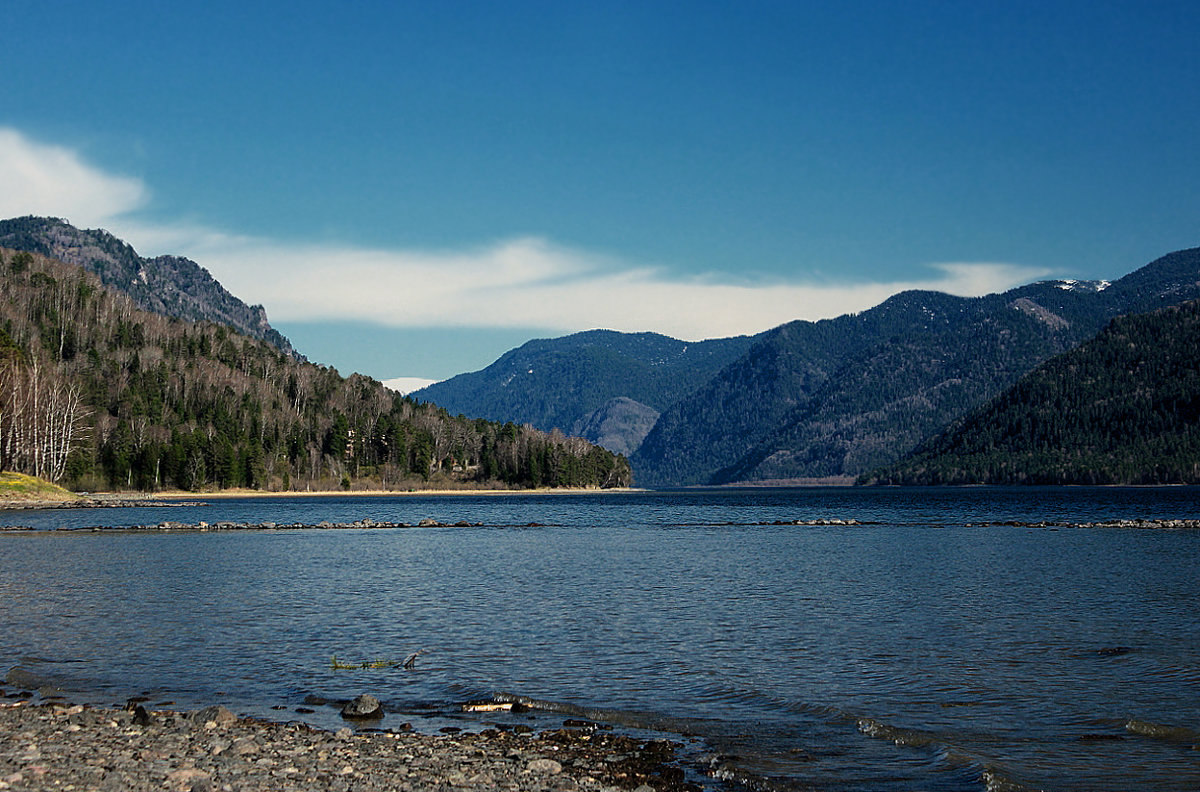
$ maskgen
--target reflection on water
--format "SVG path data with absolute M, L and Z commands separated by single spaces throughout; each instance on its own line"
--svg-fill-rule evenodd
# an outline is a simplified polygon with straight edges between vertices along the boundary
M 0 658 L 107 701 L 150 690 L 183 704 L 225 702 L 242 711 L 271 715 L 271 705 L 302 706 L 306 695 L 344 699 L 368 690 L 385 700 L 395 719 L 437 726 L 464 700 L 505 692 L 550 701 L 627 726 L 701 735 L 700 747 L 733 777 L 771 777 L 781 784 L 844 790 L 1029 788 L 1194 790 L 1200 777 L 1200 584 L 1195 573 L 1200 533 L 970 526 L 970 522 L 1200 516 L 1200 498 L 1185 489 L 771 490 L 603 495 L 228 501 L 197 508 L 8 513 L 3 520 L 45 528 L 213 521 L 467 520 L 496 526 L 540 522 L 552 527 L 141 534 L 44 533 L 0 536 L 0 626 L 7 637 Z M 329 660 L 401 659 L 421 649 L 418 667 L 335 672 Z M 861 526 L 751 526 L 727 524 L 822 518 L 857 519 Z M 313 722 L 335 726 L 336 709 L 314 706 Z

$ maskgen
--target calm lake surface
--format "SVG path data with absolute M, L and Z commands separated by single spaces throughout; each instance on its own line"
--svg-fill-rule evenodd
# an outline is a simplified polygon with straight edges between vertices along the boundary
M 379 726 L 482 728 L 496 722 L 551 728 L 582 714 L 684 742 L 691 756 L 763 788 L 838 790 L 1200 790 L 1200 531 L 985 526 L 977 523 L 1200 517 L 1197 489 L 1030 488 L 1026 489 L 787 489 L 552 495 L 217 500 L 206 506 L 0 513 L 0 522 L 46 529 L 183 522 L 471 521 L 492 527 L 167 533 L 22 532 L 0 534 L 0 669 L 44 678 L 79 699 L 112 704 L 140 694 L 184 708 L 221 702 L 241 713 L 341 727 L 336 707 L 304 705 L 306 695 L 338 700 L 371 691 L 390 711 Z M 563 705 L 554 713 L 466 715 L 458 704 L 504 692 Z M 333 670 L 330 661 L 400 660 L 421 649 L 416 669 Z M 751 525 L 828 518 L 859 520 L 858 526 Z

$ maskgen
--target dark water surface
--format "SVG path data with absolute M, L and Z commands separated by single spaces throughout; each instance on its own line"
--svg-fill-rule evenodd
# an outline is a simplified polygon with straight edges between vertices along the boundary
M 970 525 L 985 522 L 1091 521 L 1126 518 L 1200 518 L 1200 491 L 1193 489 L 1039 489 L 788 489 L 570 495 L 249 499 L 192 507 L 0 513 L 0 522 L 46 528 L 208 521 L 272 522 L 464 520 L 511 527 L 204 533 L 7 533 L 0 536 L 0 674 L 16 666 L 90 700 L 110 703 L 143 693 L 187 707 L 221 701 L 239 712 L 339 726 L 335 707 L 296 715 L 308 694 L 333 699 L 372 691 L 389 709 L 383 728 L 409 721 L 424 729 L 505 721 L 555 727 L 564 715 L 462 715 L 457 703 L 503 692 L 564 704 L 563 711 L 603 717 L 623 728 L 666 732 L 739 777 L 768 787 L 845 790 L 1200 790 L 1200 532 Z M 330 660 L 397 660 L 422 649 L 416 669 L 333 670 Z M 748 523 L 825 518 L 857 519 L 859 526 L 773 526 Z

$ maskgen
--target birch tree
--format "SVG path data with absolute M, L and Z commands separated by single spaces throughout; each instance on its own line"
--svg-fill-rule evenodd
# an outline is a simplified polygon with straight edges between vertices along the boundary
M 69 454 L 86 435 L 86 411 L 83 407 L 79 387 L 63 379 L 52 370 L 48 372 L 36 359 L 28 365 L 9 364 L 0 373 L 0 456 L 6 468 L 55 481 L 63 479 Z

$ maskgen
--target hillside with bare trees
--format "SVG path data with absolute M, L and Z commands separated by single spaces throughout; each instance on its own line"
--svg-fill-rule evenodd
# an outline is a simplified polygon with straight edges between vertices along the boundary
M 297 360 L 269 342 L 242 336 L 222 324 L 186 321 L 140 310 L 129 297 L 108 291 L 95 276 L 79 267 L 29 252 L 0 249 L 0 467 L 44 477 L 82 490 L 248 488 L 269 490 L 404 489 L 438 486 L 624 486 L 632 478 L 627 460 L 582 440 L 517 425 L 454 417 L 438 407 L 399 396 L 372 379 Z

